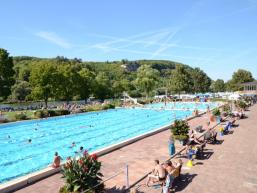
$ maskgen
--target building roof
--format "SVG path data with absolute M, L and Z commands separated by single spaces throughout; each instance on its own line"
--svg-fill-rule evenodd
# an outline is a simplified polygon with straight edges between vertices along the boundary
M 252 81 L 254 82 L 247 82 L 240 84 L 243 85 L 257 85 L 257 81 Z

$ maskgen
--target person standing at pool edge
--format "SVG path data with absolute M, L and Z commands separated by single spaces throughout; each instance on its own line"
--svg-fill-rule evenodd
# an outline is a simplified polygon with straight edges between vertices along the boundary
M 173 143 L 175 143 L 173 134 L 171 134 L 169 138 L 168 145 L 169 150 L 169 154 L 171 157 L 174 153 L 175 155 L 175 144 Z

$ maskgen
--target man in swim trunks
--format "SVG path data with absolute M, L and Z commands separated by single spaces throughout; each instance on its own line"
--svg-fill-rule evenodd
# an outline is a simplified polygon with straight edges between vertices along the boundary
M 55 152 L 55 154 L 52 166 L 53 168 L 57 168 L 60 167 L 60 163 L 62 158 L 58 155 L 58 152 Z
M 148 175 L 148 179 L 146 185 L 148 186 L 150 181 L 154 183 L 163 181 L 164 179 L 165 181 L 165 170 L 162 166 L 162 165 L 159 164 L 159 160 L 155 160 L 155 162 L 154 160 L 155 166 L 151 174 Z

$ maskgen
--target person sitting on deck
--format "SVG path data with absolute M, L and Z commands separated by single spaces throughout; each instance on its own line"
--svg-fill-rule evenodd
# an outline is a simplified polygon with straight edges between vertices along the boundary
M 186 150 L 187 156 L 189 160 L 194 160 L 192 159 L 196 156 L 197 150 L 193 145 L 189 144 L 188 146 L 187 144 Z
M 149 186 L 149 182 L 154 182 L 152 183 L 160 182 L 164 180 L 165 180 L 165 172 L 164 168 L 160 165 L 159 160 L 155 160 L 154 163 L 155 161 L 155 166 L 151 174 L 148 175 L 148 177 L 146 185 Z
M 172 174 L 173 174 L 174 178 L 176 178 L 180 176 L 181 170 L 183 163 L 181 159 L 177 159 L 179 160 L 173 162 L 173 165 L 175 169 L 174 170 Z
M 204 141 L 210 143 L 216 143 L 217 141 L 217 133 L 216 131 L 211 129 L 210 127 L 210 123 L 211 122 L 207 121 L 204 127 L 205 132 L 206 131 L 203 136 L 204 137 Z
M 199 113 L 198 109 L 195 109 L 192 114 L 194 116 L 198 116 L 199 114 Z
M 171 174 L 175 168 L 170 160 L 166 161 L 163 165 L 164 170 L 165 168 L 166 173 L 170 173 Z
M 172 162 L 170 161 L 166 161 L 163 166 L 164 170 L 165 168 L 166 173 L 166 177 L 164 182 L 163 183 L 163 188 L 162 186 L 163 192 L 164 193 L 168 193 L 170 192 L 170 188 L 171 188 L 175 177 L 174 177 L 173 173 L 176 169 L 172 164 Z
M 53 161 L 52 166 L 53 168 L 57 168 L 60 167 L 60 163 L 62 158 L 60 158 L 62 157 L 58 155 L 58 152 L 55 152 L 54 160 Z
M 208 114 L 212 113 L 211 112 L 209 105 L 207 105 L 206 113 Z
M 165 181 L 163 184 L 162 191 L 162 193 L 170 193 L 170 189 L 171 189 L 174 178 L 171 174 L 168 173 L 166 176 Z
M 214 143 L 214 145 L 217 141 L 217 132 L 213 130 L 209 129 L 205 132 L 204 137 L 204 141 L 206 141 L 208 143 Z

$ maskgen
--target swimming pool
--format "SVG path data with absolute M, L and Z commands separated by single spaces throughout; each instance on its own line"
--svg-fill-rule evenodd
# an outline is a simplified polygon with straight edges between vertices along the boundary
M 73 115 L 36 120 L 16 122 L 17 123 L 1 124 L 0 128 L 0 183 L 5 182 L 18 177 L 44 168 L 52 162 L 56 150 L 64 159 L 69 156 L 74 156 L 76 151 L 82 146 L 90 152 L 112 145 L 156 129 L 171 123 L 176 119 L 183 119 L 192 114 L 192 110 L 162 110 L 137 108 L 133 109 L 119 108 L 105 111 L 85 113 Z M 76 147 L 70 148 L 72 142 L 76 143 Z M 28 139 L 32 139 L 32 143 L 28 143 Z

